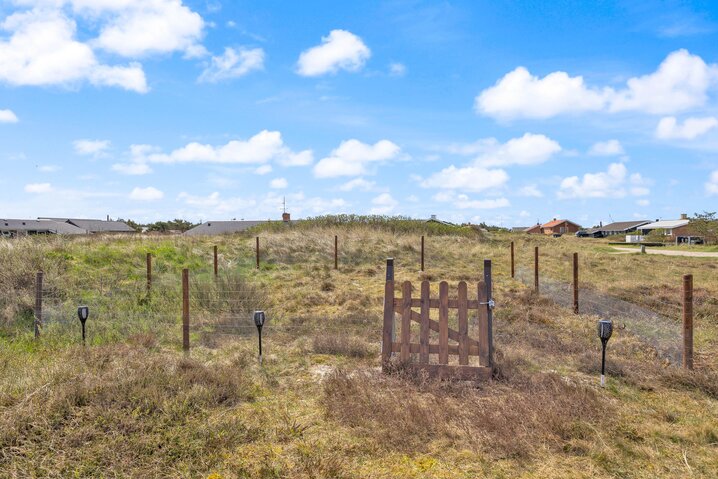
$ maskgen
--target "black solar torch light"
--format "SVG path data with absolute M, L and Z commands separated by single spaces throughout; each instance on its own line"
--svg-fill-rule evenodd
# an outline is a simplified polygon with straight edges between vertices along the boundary
M 264 311 L 254 311 L 254 321 L 258 331 L 259 349 L 259 364 L 262 365 L 262 328 L 264 324 L 265 320 L 265 315 Z
M 602 353 L 601 376 L 601 387 L 605 387 L 605 371 L 606 349 L 607 343 L 610 338 L 612 334 L 612 322 L 609 320 L 600 320 L 598 323 L 598 334 L 600 339 L 602 343 Z
M 84 347 L 86 340 L 86 336 L 85 323 L 89 316 L 89 310 L 88 306 L 80 306 L 77 311 L 78 317 L 81 323 L 82 327 L 82 341 Z

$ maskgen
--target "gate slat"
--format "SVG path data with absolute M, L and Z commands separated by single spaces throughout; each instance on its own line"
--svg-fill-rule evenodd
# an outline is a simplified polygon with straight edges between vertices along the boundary
M 488 310 L 488 305 L 484 304 L 480 304 L 478 309 L 479 329 L 479 360 L 481 366 L 489 366 L 490 361 L 489 356 L 490 352 L 489 345 L 489 333 Z M 477 286 L 479 303 L 487 303 L 487 290 L 485 281 L 480 281 Z
M 421 284 L 421 312 L 420 335 L 420 363 L 429 363 L 429 342 L 430 320 L 429 313 L 430 315 L 430 282 L 425 280 Z
M 448 332 L 449 328 L 448 323 L 449 310 L 448 305 L 448 283 L 445 281 L 441 281 L 439 290 L 440 294 L 439 301 L 440 301 L 439 314 L 439 364 L 448 364 L 449 351 L 448 350 Z
M 411 331 L 410 327 L 411 323 L 411 293 L 412 287 L 411 282 L 405 281 L 402 286 L 403 305 L 401 329 L 401 350 L 400 357 L 403 362 L 410 360 L 410 347 Z
M 461 281 L 458 285 L 458 320 L 459 342 L 459 365 L 468 365 L 468 312 L 467 289 L 467 285 L 465 281 Z

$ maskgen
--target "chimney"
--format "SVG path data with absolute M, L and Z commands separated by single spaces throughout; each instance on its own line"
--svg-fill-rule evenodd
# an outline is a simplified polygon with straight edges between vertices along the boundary
M 682 213 L 680 217 L 681 220 L 685 220 L 688 219 L 688 215 L 686 213 Z
M 437 218 L 438 217 L 434 214 L 433 213 L 430 217 L 430 219 L 435 221 Z
M 282 215 L 282 221 L 286 223 L 290 222 L 290 213 L 284 212 Z
M 108 223 L 110 221 L 110 217 L 108 213 L 107 218 Z

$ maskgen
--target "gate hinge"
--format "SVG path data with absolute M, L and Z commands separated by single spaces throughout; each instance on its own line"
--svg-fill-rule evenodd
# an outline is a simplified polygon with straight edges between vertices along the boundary
M 495 307 L 495 301 L 492 299 L 491 299 L 487 302 L 481 302 L 478 304 L 484 305 L 488 305 L 489 309 L 493 310 Z

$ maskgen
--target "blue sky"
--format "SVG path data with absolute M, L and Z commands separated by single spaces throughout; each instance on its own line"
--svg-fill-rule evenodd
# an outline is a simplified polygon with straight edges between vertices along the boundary
M 338 2 L 127 0 L 0 0 L 0 217 L 122 217 L 144 222 L 177 217 L 190 220 L 279 218 L 284 197 L 294 218 L 331 213 L 398 214 L 517 226 L 564 216 L 587 226 L 612 220 L 676 218 L 681 214 L 718 209 L 718 7 L 715 2 L 654 2 L 414 1 Z

